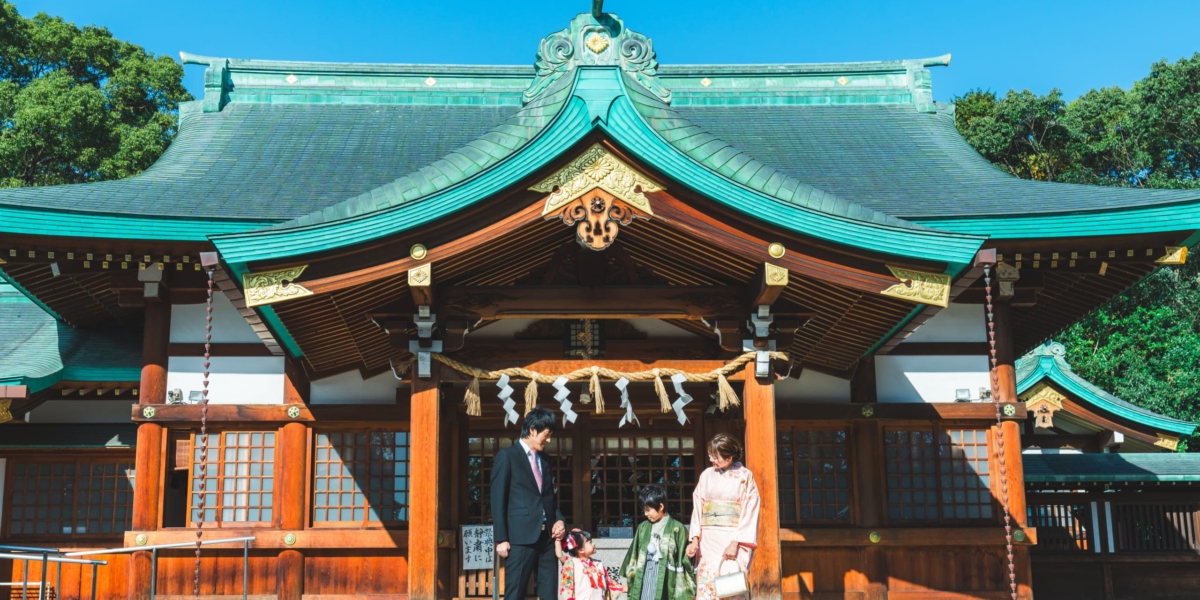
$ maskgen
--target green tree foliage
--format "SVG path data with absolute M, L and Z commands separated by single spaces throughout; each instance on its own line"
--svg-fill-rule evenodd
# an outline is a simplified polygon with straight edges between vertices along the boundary
M 1161 61 L 1152 65 L 1150 74 L 1126 90 L 1116 87 L 1090 91 L 1074 101 L 1066 104 L 1057 89 L 1042 97 L 1027 91 L 1010 91 L 1004 96 L 977 89 L 955 99 L 955 123 L 965 139 L 992 163 L 1016 176 L 1028 179 L 1148 188 L 1200 188 L 1200 53 L 1172 63 Z M 1200 254 L 1193 253 L 1188 265 L 1162 268 L 1060 334 L 1075 372 L 1107 390 L 1142 407 L 1177 418 L 1200 422 Z M 1181 447 L 1200 451 L 1200 439 L 1184 440 Z
M 21 17 L 13 4 L 0 0 L 0 184 L 9 187 L 77 183 L 129 177 L 149 167 L 165 150 L 174 136 L 179 102 L 192 99 L 182 84 L 183 67 L 170 58 L 154 55 L 133 44 L 115 39 L 107 29 L 93 26 L 79 27 L 42 13 L 30 18 Z

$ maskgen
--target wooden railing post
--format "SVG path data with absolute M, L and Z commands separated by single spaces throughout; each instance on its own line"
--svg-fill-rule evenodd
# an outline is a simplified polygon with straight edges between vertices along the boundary
M 755 363 L 746 364 L 746 378 L 744 391 L 745 439 L 746 465 L 752 472 L 761 497 L 761 505 L 758 536 L 758 548 L 754 553 L 749 576 L 751 592 L 750 596 L 756 600 L 782 600 L 780 524 L 779 515 L 777 445 L 774 389 L 772 381 L 760 381 L 755 376 Z
M 279 526 L 286 532 L 297 532 L 305 526 L 305 479 L 307 460 L 307 427 L 302 423 L 286 423 L 282 429 L 279 447 Z M 276 591 L 278 600 L 302 600 L 304 577 L 304 558 L 302 553 L 295 549 L 282 549 L 279 555 L 276 566 Z
M 417 375 L 417 365 L 413 365 L 410 431 L 411 450 L 410 477 L 409 533 L 407 555 L 409 568 L 408 593 L 410 600 L 437 600 L 438 550 L 438 507 L 440 435 L 439 364 L 433 363 L 431 377 L 422 378 Z
M 135 466 L 134 499 L 132 510 L 132 528 L 136 531 L 151 531 L 159 529 L 161 500 L 161 480 L 163 472 L 163 426 L 147 422 L 139 425 L 137 433 Z M 147 302 L 144 315 L 143 356 L 139 387 L 139 404 L 165 404 L 171 306 L 167 302 Z M 151 552 L 145 551 L 133 553 L 130 563 L 130 583 L 128 596 L 130 600 L 145 600 L 149 598 L 151 581 Z

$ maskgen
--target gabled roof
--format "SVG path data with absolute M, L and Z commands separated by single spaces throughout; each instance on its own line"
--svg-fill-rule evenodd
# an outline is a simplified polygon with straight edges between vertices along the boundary
M 1024 478 L 1027 483 L 1137 482 L 1200 482 L 1200 454 L 1188 453 L 1088 453 L 1084 454 L 1023 454 Z
M 37 305 L 9 285 L 0 283 L 0 384 L 26 385 L 30 393 L 45 389 L 61 381 L 96 381 L 113 382 L 136 381 L 140 379 L 142 343 L 140 331 L 115 327 L 76 329 L 59 322 Z
M 1196 423 L 1171 418 L 1131 404 L 1101 389 L 1073 372 L 1065 357 L 1065 347 L 1060 343 L 1051 341 L 1040 345 L 1016 362 L 1017 394 L 1022 394 L 1041 381 L 1047 380 L 1056 384 L 1079 400 L 1098 410 L 1161 432 L 1167 432 L 1188 436 L 1192 435 L 1198 427 Z

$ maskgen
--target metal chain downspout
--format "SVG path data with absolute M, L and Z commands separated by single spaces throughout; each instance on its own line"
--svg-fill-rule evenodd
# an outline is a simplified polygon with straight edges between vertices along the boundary
M 985 266 L 984 271 L 986 302 L 986 311 L 990 352 L 990 373 L 993 402 L 997 425 L 997 453 L 999 465 L 1003 508 L 1007 558 L 1008 565 L 1010 594 L 1013 600 L 1017 600 L 1018 596 L 1015 572 L 1014 556 L 1007 473 L 1000 392 L 995 326 L 990 268 Z
M 208 457 L 207 417 L 211 351 L 214 272 L 215 266 L 206 268 L 207 282 L 206 313 L 203 382 L 201 404 L 201 422 L 199 450 L 200 454 L 199 493 L 194 574 L 194 594 L 197 599 L 200 595 L 201 545 L 205 513 L 206 481 L 207 477 Z

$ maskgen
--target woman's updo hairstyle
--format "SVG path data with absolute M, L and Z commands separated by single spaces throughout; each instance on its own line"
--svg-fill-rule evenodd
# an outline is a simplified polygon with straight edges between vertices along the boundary
M 741 441 L 736 437 L 726 433 L 718 433 L 712 437 L 708 444 L 708 452 L 713 455 L 723 458 L 729 458 L 737 461 L 743 457 L 743 447 Z

